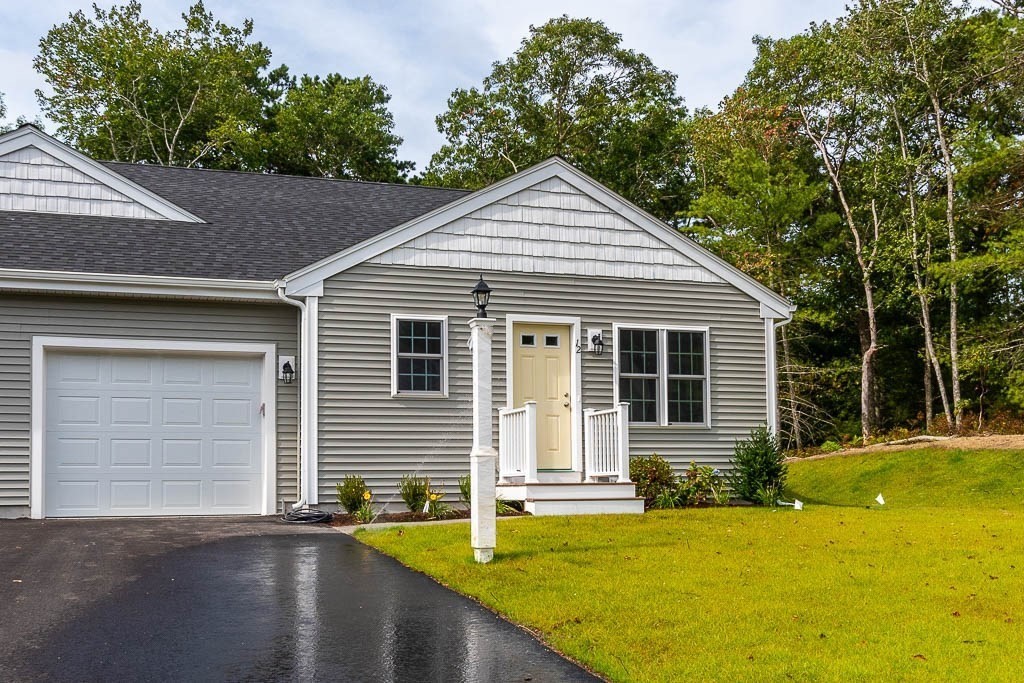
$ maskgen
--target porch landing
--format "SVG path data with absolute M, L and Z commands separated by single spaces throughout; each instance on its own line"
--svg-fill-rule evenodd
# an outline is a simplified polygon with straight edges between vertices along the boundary
M 634 484 L 630 482 L 541 482 L 537 483 L 499 483 L 496 488 L 497 498 L 523 502 L 525 511 L 537 516 L 585 514 L 642 514 L 644 510 L 644 499 L 636 497 Z

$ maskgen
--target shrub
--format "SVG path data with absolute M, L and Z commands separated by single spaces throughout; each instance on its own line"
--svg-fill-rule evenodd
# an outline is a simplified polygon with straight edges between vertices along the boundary
M 400 481 L 399 488 L 401 496 L 408 509 L 413 512 L 422 512 L 426 504 L 429 490 L 430 483 L 428 477 L 420 477 L 413 475 L 403 475 Z
M 337 502 L 345 511 L 351 514 L 355 514 L 364 503 L 363 496 L 368 490 L 363 478 L 357 475 L 346 475 L 342 482 L 336 484 L 337 496 Z
M 725 488 L 725 483 L 720 481 L 719 471 L 711 466 L 698 466 L 692 461 L 690 468 L 685 472 L 677 490 L 677 497 L 680 505 L 696 505 L 705 504 L 711 501 L 715 502 L 719 501 Z
M 784 487 L 787 471 L 782 450 L 777 438 L 762 426 L 752 431 L 748 439 L 737 442 L 734 450 L 732 488 L 739 497 L 752 502 L 764 504 L 774 490 L 775 497 Z
M 471 504 L 471 474 L 467 474 L 459 477 L 458 481 L 460 501 L 468 509 Z
M 676 487 L 676 478 L 669 463 L 656 454 L 645 457 L 635 457 L 630 460 L 630 478 L 635 483 L 637 495 L 644 498 L 649 506 L 664 491 L 674 491 Z
M 838 451 L 842 449 L 842 445 L 834 440 L 828 440 L 821 444 L 820 448 L 823 453 L 832 453 Z

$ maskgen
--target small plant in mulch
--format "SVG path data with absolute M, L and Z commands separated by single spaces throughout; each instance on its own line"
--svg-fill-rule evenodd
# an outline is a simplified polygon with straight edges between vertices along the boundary
M 430 519 L 444 519 L 450 517 L 453 512 L 452 507 L 443 501 L 445 493 L 438 491 L 429 491 L 426 506 L 426 510 L 427 514 Z
M 362 503 L 353 515 L 357 521 L 364 524 L 372 522 L 375 516 L 372 504 L 372 492 L 367 489 L 362 493 Z
M 422 477 L 414 475 L 403 475 L 399 484 L 399 491 L 402 498 L 409 511 L 414 512 L 421 512 L 426 505 L 430 491 L 430 481 L 428 477 Z
M 369 491 L 362 476 L 355 475 L 348 475 L 344 477 L 343 481 L 336 484 L 337 500 L 340 507 L 350 514 L 354 514 L 364 505 L 364 493 Z

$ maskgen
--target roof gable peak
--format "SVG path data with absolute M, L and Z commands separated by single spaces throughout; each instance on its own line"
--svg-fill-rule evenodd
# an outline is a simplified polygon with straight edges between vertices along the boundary
M 0 179 L 6 179 L 7 188 L 0 196 L 0 209 L 35 212 L 92 215 L 199 223 L 203 222 L 200 218 L 132 181 L 113 170 L 49 136 L 31 124 L 26 124 L 0 137 Z

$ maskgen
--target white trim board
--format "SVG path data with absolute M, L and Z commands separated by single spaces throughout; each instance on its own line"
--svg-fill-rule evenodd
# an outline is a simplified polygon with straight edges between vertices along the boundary
M 279 301 L 273 281 L 237 280 L 202 278 L 51 271 L 0 268 L 0 290 L 11 290 L 31 292 L 56 292 L 130 295 L 135 296 L 168 296 L 267 301 Z
M 262 430 L 263 495 L 261 515 L 270 515 L 276 512 L 277 442 L 276 384 L 277 380 L 276 344 L 210 342 L 51 336 L 34 336 L 32 340 L 31 373 L 30 500 L 30 517 L 37 519 L 44 518 L 45 449 L 46 361 L 45 354 L 49 351 L 73 350 L 138 351 L 233 355 L 238 356 L 262 356 L 260 399 L 265 406 Z
M 581 318 L 577 316 L 566 316 L 519 314 L 507 314 L 505 320 L 505 343 L 506 407 L 513 408 L 513 360 L 514 343 L 513 330 L 515 324 L 543 324 L 566 325 L 570 327 L 571 382 L 572 406 L 571 414 L 572 424 L 572 436 L 571 440 L 573 472 L 583 472 L 582 441 L 583 424 L 582 419 L 582 354 L 575 352 L 575 342 L 580 339 L 581 325 Z
M 786 319 L 795 308 L 792 303 L 682 235 L 676 230 L 624 199 L 559 158 L 552 158 L 506 179 L 315 263 L 298 270 L 285 277 L 288 293 L 301 291 L 334 275 L 504 198 L 551 178 L 558 177 L 713 273 L 763 305 L 770 317 Z
M 20 127 L 0 137 L 0 157 L 27 147 L 34 147 L 66 164 L 87 176 L 153 211 L 167 220 L 195 223 L 203 223 L 202 219 L 170 202 L 151 191 L 115 172 L 111 169 L 47 135 L 31 124 Z

